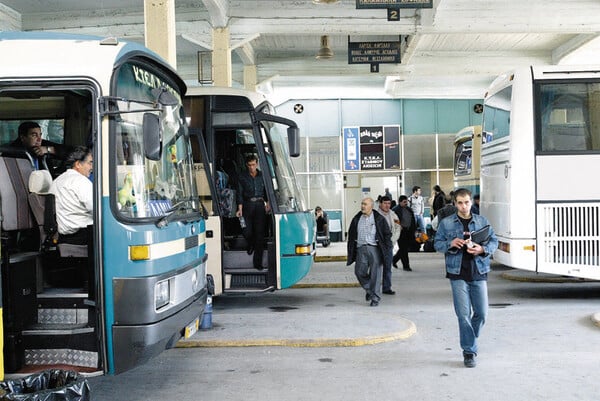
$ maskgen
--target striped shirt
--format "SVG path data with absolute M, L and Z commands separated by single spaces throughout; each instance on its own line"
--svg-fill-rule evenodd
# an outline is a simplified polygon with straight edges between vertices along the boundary
M 370 245 L 377 245 L 376 236 L 376 226 L 375 224 L 374 213 L 372 213 L 368 216 L 363 214 L 360 218 L 358 222 L 357 229 L 357 246 Z

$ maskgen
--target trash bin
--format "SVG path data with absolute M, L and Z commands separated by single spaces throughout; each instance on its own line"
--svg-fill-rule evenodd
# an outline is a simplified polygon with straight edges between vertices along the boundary
M 14 400 L 23 401 L 87 401 L 91 400 L 89 384 L 85 378 L 74 371 L 53 369 L 30 375 L 23 378 L 0 382 L 0 401 L 10 401 Z

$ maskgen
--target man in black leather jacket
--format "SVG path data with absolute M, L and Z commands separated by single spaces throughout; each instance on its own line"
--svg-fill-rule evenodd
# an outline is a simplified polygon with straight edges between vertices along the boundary
M 373 198 L 364 198 L 361 202 L 361 211 L 355 215 L 351 222 L 348 234 L 347 251 L 348 251 L 347 266 L 355 262 L 355 274 L 359 282 L 366 292 L 365 299 L 370 302 L 370 306 L 378 306 L 381 299 L 383 264 L 383 256 L 392 249 L 391 232 L 389 225 L 384 217 L 373 209 L 374 203 Z

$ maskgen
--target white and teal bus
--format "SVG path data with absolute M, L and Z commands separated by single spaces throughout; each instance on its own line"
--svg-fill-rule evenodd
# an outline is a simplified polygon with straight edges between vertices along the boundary
M 189 119 L 190 130 L 196 130 L 200 139 L 196 160 L 208 160 L 210 169 L 206 171 L 197 170 L 200 194 L 208 211 L 207 228 L 207 247 L 211 260 L 207 270 L 214 279 L 215 294 L 261 292 L 277 290 L 290 287 L 304 277 L 311 268 L 315 251 L 316 232 L 314 215 L 308 207 L 289 157 L 299 155 L 299 129 L 294 121 L 275 115 L 274 107 L 262 96 L 254 92 L 228 88 L 209 87 L 205 88 L 190 88 L 185 97 L 186 115 Z M 237 178 L 245 169 L 245 158 L 250 155 L 256 156 L 264 179 L 266 197 L 271 209 L 267 217 L 263 240 L 265 247 L 262 257 L 264 269 L 259 271 L 253 268 L 253 255 L 248 255 L 246 251 L 248 244 L 243 236 L 239 220 L 235 217 L 236 205 Z
M 474 195 L 480 193 L 480 161 L 482 138 L 482 128 L 479 124 L 475 126 L 469 126 L 462 129 L 456 134 L 454 142 L 454 188 L 468 188 Z
M 67 366 L 80 372 L 117 374 L 144 362 L 197 330 L 207 299 L 205 227 L 194 178 L 191 145 L 183 110 L 184 83 L 165 61 L 143 46 L 114 39 L 62 34 L 27 32 L 2 32 L 0 37 L 0 185 L 2 224 L 2 267 L 4 368 L 7 373 L 30 372 L 55 366 Z M 36 168 L 28 151 L 14 146 L 18 126 L 25 121 L 35 121 L 42 127 L 42 137 L 64 149 L 83 145 L 92 149 L 94 202 L 92 237 L 87 245 L 70 246 L 54 239 L 56 235 L 52 228 L 52 198 L 47 195 L 48 182 L 62 172 L 62 160 L 46 157 L 47 174 Z
M 499 247 L 494 256 L 496 260 L 508 266 L 533 271 L 595 279 L 600 279 L 600 181 L 594 177 L 600 169 L 600 67 L 541 66 L 519 69 L 500 76 L 493 83 L 485 96 L 483 120 L 483 139 L 481 163 L 481 213 L 489 219 L 499 239 Z

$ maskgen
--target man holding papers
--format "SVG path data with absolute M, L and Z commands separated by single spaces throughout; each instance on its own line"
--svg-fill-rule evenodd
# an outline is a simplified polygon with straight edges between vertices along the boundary
M 460 344 L 463 351 L 464 366 L 471 368 L 476 366 L 475 357 L 478 351 L 477 340 L 486 318 L 488 309 L 487 274 L 490 270 L 490 258 L 497 248 L 498 242 L 493 230 L 485 217 L 475 214 L 471 214 L 471 191 L 462 188 L 455 191 L 454 200 L 457 212 L 440 221 L 434 242 L 435 251 L 445 253 L 446 277 L 450 279 L 455 312 L 458 318 L 460 338 Z M 473 238 L 477 239 L 480 243 L 474 242 Z

